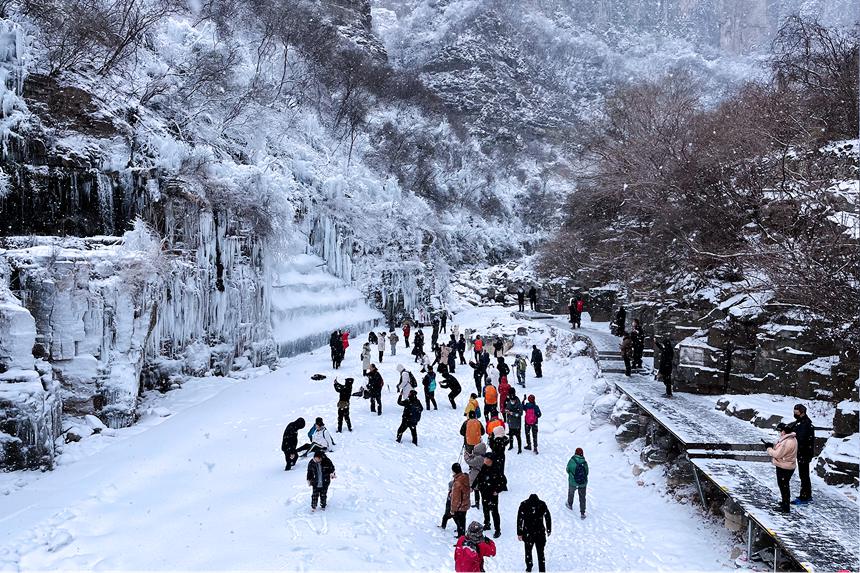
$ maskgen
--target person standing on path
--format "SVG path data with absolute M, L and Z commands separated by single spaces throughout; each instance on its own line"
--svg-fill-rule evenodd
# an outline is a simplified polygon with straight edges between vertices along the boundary
M 672 340 L 667 336 L 661 344 L 659 341 L 655 343 L 659 354 L 658 379 L 664 383 L 666 391 L 665 394 L 666 397 L 672 397 L 672 375 L 674 355 Z
M 484 400 L 484 416 L 486 421 L 489 421 L 490 417 L 494 415 L 498 415 L 498 392 L 495 386 L 488 381 L 487 385 L 484 388 L 483 394 Z
M 348 427 L 348 431 L 352 432 L 352 428 L 349 411 L 350 409 L 350 399 L 352 394 L 354 378 L 346 378 L 344 384 L 339 383 L 336 379 L 334 382 L 334 388 L 339 396 L 339 400 L 337 404 L 338 423 L 336 432 L 341 434 L 343 423 L 345 421 Z
M 383 361 L 387 340 L 386 334 L 384 332 L 380 332 L 378 336 L 378 354 L 379 362 L 382 363 Z
M 528 296 L 530 301 L 530 308 L 532 311 L 536 310 L 537 296 L 537 292 L 534 286 L 531 286 L 528 292 Z
M 404 407 L 401 424 L 397 431 L 396 441 L 400 443 L 404 432 L 408 428 L 412 436 L 413 445 L 418 446 L 417 425 L 421 418 L 423 408 L 415 390 L 411 390 L 407 399 L 403 401 L 402 397 L 398 399 L 398 405 Z
M 285 471 L 289 471 L 296 463 L 298 456 L 297 451 L 298 431 L 305 427 L 305 422 L 304 418 L 300 417 L 287 425 L 284 431 L 282 441 L 282 452 L 284 452 L 286 464 Z
M 416 363 L 422 360 L 425 354 L 424 349 L 424 336 L 423 332 L 420 328 L 414 335 L 413 344 L 413 348 L 412 353 L 415 357 L 415 361 Z
M 463 454 L 464 460 L 469 468 L 470 489 L 475 492 L 475 503 L 473 507 L 480 508 L 480 493 L 476 486 L 476 481 L 478 474 L 483 466 L 487 451 L 487 445 L 480 441 L 472 450 L 466 449 Z
M 566 468 L 569 480 L 568 495 L 566 506 L 569 510 L 573 510 L 574 495 L 578 493 L 580 514 L 583 520 L 586 516 L 586 492 L 589 469 L 582 448 L 577 447 Z
M 451 509 L 452 495 L 452 491 L 454 483 L 453 476 L 448 484 L 446 502 L 441 524 L 438 526 L 442 529 L 447 529 L 447 523 L 453 516 Z
M 460 334 L 456 346 L 457 353 L 459 357 L 459 364 L 464 365 L 467 363 L 465 359 L 466 345 L 466 338 L 464 334 Z
M 456 463 L 452 465 L 453 478 L 450 501 L 450 511 L 457 528 L 457 535 L 461 536 L 465 534 L 465 529 L 466 515 L 471 505 L 470 483 L 468 474 L 464 473 L 460 464 Z
M 448 313 L 447 309 L 443 309 L 441 314 L 440 327 L 440 332 L 442 332 L 447 333 L 447 329 Z
M 455 399 L 461 392 L 461 386 L 457 379 L 449 373 L 445 372 L 442 376 L 442 380 L 439 384 L 439 386 L 449 391 L 448 398 L 453 409 L 457 409 Z
M 473 347 L 475 356 L 475 360 L 478 361 L 483 350 L 484 343 L 480 335 L 477 335 L 474 341 Z
M 542 368 L 543 356 L 542 352 L 538 349 L 536 345 L 533 345 L 532 350 L 531 358 L 531 362 L 534 368 L 535 372 L 535 378 L 542 378 Z
M 496 548 L 493 541 L 484 536 L 481 524 L 475 520 L 469 525 L 466 535 L 460 537 L 455 545 L 454 560 L 456 573 L 476 573 L 484 571 L 484 558 L 496 556 Z
M 517 516 L 517 538 L 524 543 L 526 571 L 531 573 L 533 566 L 532 549 L 535 548 L 537 553 L 538 567 L 538 572 L 545 572 L 545 547 L 547 539 L 551 534 L 552 526 L 551 515 L 545 502 L 540 499 L 537 494 L 533 493 L 520 504 Z
M 408 321 L 405 321 L 402 326 L 402 330 L 405 343 L 405 348 L 409 348 L 410 344 L 409 339 L 411 331 L 411 327 Z
M 516 370 L 517 378 L 517 382 L 521 387 L 525 387 L 526 377 L 527 368 L 528 364 L 524 356 L 520 355 L 517 355 L 514 365 Z
M 382 407 L 381 394 L 384 383 L 383 379 L 375 364 L 371 364 L 368 375 L 367 389 L 369 394 L 370 404 L 370 412 L 376 412 L 380 417 L 382 414 Z
M 341 336 L 338 331 L 334 331 L 331 335 L 329 341 L 330 350 L 331 354 L 332 366 L 333 369 L 338 369 L 342 361 L 343 345 Z
M 576 322 L 574 326 L 576 328 L 581 328 L 581 323 L 582 315 L 584 311 L 584 302 L 581 295 L 576 302 Z
M 503 423 L 490 430 L 488 426 L 489 446 L 494 456 L 494 461 L 498 466 L 499 471 L 504 477 L 506 462 L 506 450 L 509 443 L 509 439 L 505 434 L 505 429 Z
M 521 454 L 522 450 L 521 427 L 523 411 L 523 406 L 516 393 L 515 389 L 511 388 L 505 406 L 506 416 L 506 420 L 508 428 L 509 440 L 508 450 L 513 449 L 513 442 L 515 437 L 517 442 L 517 454 Z
M 780 431 L 780 438 L 776 444 L 768 444 L 767 453 L 771 456 L 773 464 L 776 468 L 777 482 L 781 497 L 781 503 L 773 509 L 781 513 L 790 513 L 790 480 L 795 470 L 798 447 L 796 436 L 787 424 L 779 423 L 776 428 Z
M 624 334 L 619 347 L 620 351 L 625 367 L 625 375 L 630 378 L 631 375 L 632 358 L 633 348 L 633 343 L 630 334 Z
M 534 445 L 533 450 L 535 454 L 538 454 L 538 420 L 542 414 L 540 408 L 535 402 L 535 395 L 529 395 L 526 404 L 523 405 L 523 409 L 525 421 L 525 432 L 526 444 L 525 449 L 532 449 L 532 442 Z
M 484 464 L 475 480 L 475 486 L 480 492 L 482 499 L 482 506 L 484 517 L 484 530 L 489 530 L 491 526 L 491 517 L 494 530 L 493 538 L 497 538 L 501 536 L 500 525 L 500 517 L 498 508 L 499 504 L 499 494 L 507 488 L 498 465 L 494 461 L 490 455 L 484 457 Z
M 434 317 L 431 323 L 432 330 L 431 331 L 431 348 L 435 348 L 438 342 L 439 331 L 440 323 L 439 319 Z
M 631 329 L 630 335 L 632 343 L 632 368 L 637 370 L 642 368 L 643 364 L 642 357 L 643 359 L 644 345 L 645 339 L 643 330 L 639 319 L 633 319 Z
M 361 356 L 363 376 L 367 376 L 371 362 L 371 346 L 369 342 L 363 344 L 362 349 Z
M 506 414 L 506 404 L 508 395 L 512 389 L 507 380 L 507 376 L 502 376 L 498 388 L 498 406 L 502 418 L 504 421 Z
M 517 291 L 517 295 L 518 309 L 519 312 L 524 312 L 525 297 L 525 293 L 523 288 L 524 287 L 520 286 Z
M 346 330 L 341 332 L 342 352 L 341 357 L 341 361 L 342 361 L 349 346 L 349 342 L 350 334 L 348 330 Z
M 621 305 L 615 316 L 613 324 L 615 328 L 615 332 L 612 333 L 618 336 L 623 335 L 626 331 L 626 311 L 623 305 Z
M 396 356 L 396 347 L 398 340 L 399 342 L 399 337 L 397 336 L 396 331 L 392 329 L 389 334 L 388 337 L 389 342 L 391 351 L 391 357 Z
M 809 475 L 809 468 L 814 455 L 815 444 L 814 425 L 808 416 L 806 407 L 802 404 L 796 404 L 793 410 L 795 421 L 790 424 L 790 430 L 796 434 L 797 444 L 797 467 L 801 485 L 799 496 L 792 503 L 796 505 L 807 503 L 812 501 L 811 481 Z
M 307 474 L 307 480 L 309 485 L 312 489 L 311 506 L 311 511 L 315 513 L 318 502 L 323 512 L 327 507 L 327 494 L 331 480 L 336 478 L 335 467 L 329 458 L 322 451 L 316 451 L 308 465 Z
M 410 371 L 406 370 L 402 364 L 398 364 L 396 368 L 399 375 L 398 385 L 397 383 L 396 389 L 400 395 L 400 399 L 408 399 L 410 392 L 417 387 L 417 381 L 414 380 L 414 376 Z
M 423 377 L 422 384 L 424 388 L 425 402 L 426 410 L 431 410 L 430 405 L 432 404 L 435 410 L 438 410 L 438 406 L 435 399 L 435 392 L 437 384 L 436 381 L 436 375 L 432 367 L 428 367 L 425 376 Z

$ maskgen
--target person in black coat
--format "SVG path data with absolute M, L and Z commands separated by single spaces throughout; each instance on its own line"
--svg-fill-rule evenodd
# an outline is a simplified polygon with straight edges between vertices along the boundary
M 408 428 L 411 432 L 413 444 L 417 446 L 417 425 L 420 420 L 423 408 L 415 390 L 411 390 L 408 399 L 404 400 L 400 396 L 397 403 L 403 407 L 402 420 L 397 432 L 396 442 L 400 443 L 404 432 Z
M 641 369 L 643 365 L 642 357 L 643 357 L 645 339 L 643 330 L 641 325 L 639 319 L 633 319 L 630 335 L 631 337 L 633 347 L 632 364 L 632 369 Z
M 526 571 L 531 572 L 533 567 L 532 550 L 533 546 L 537 549 L 538 569 L 541 573 L 546 571 L 544 552 L 546 541 L 551 534 L 551 515 L 544 501 L 540 500 L 537 494 L 533 494 L 520 504 L 517 516 L 517 535 L 519 540 L 524 542 Z
M 524 312 L 524 307 L 525 293 L 522 287 L 519 287 L 517 293 L 518 308 L 519 312 Z
M 442 380 L 437 384 L 442 388 L 447 389 L 449 392 L 448 397 L 453 409 L 457 408 L 455 398 L 460 394 L 462 389 L 460 384 L 456 378 L 446 371 L 442 375 Z
M 381 394 L 384 383 L 383 379 L 375 364 L 371 364 L 368 373 L 367 391 L 368 391 L 370 402 L 370 412 L 376 412 L 380 417 L 382 414 L 382 407 Z
M 343 359 L 343 348 L 342 337 L 339 331 L 335 331 L 331 334 L 329 342 L 331 354 L 332 366 L 335 370 L 339 368 Z
M 534 368 L 535 372 L 535 378 L 542 378 L 542 366 L 543 356 L 541 351 L 534 344 L 533 347 L 531 357 L 531 362 Z
M 536 310 L 537 292 L 533 285 L 528 291 L 528 295 L 530 302 L 530 310 Z
M 809 475 L 809 468 L 814 455 L 815 441 L 814 426 L 807 414 L 807 408 L 802 404 L 796 404 L 793 410 L 795 421 L 789 425 L 789 430 L 796 434 L 797 444 L 797 462 L 798 472 L 801 484 L 799 496 L 793 503 L 796 505 L 812 501 L 811 481 Z
M 337 404 L 338 420 L 336 433 L 341 433 L 344 420 L 350 432 L 352 432 L 351 422 L 349 412 L 351 395 L 352 395 L 354 378 L 346 378 L 344 385 L 335 380 L 334 385 L 334 389 L 338 392 L 339 400 Z
M 318 501 L 321 509 L 325 510 L 327 503 L 327 493 L 331 480 L 336 478 L 334 465 L 324 452 L 316 451 L 311 461 L 309 462 L 307 472 L 307 480 L 312 489 L 311 510 L 315 512 Z
M 658 375 L 665 385 L 667 398 L 672 396 L 672 374 L 674 355 L 673 343 L 669 337 L 665 337 L 662 343 L 660 341 L 655 342 L 659 355 Z
M 615 326 L 615 332 L 612 333 L 619 336 L 624 335 L 626 324 L 626 311 L 624 307 L 620 306 L 616 314 L 613 323 L 614 328 Z
M 494 461 L 492 454 L 488 454 L 484 459 L 484 463 L 474 481 L 473 488 L 478 490 L 483 499 L 484 527 L 485 531 L 490 529 L 490 518 L 492 518 L 495 529 L 494 538 L 501 537 L 500 526 L 500 517 L 498 508 L 499 502 L 499 494 L 507 489 L 506 482 L 497 465 Z
M 282 441 L 282 451 L 285 456 L 286 464 L 285 471 L 289 470 L 295 465 L 298 455 L 296 451 L 298 439 L 297 432 L 305 427 L 305 421 L 301 416 L 294 421 L 288 424 L 284 431 Z
M 456 349 L 459 356 L 459 361 L 460 365 L 464 365 L 467 363 L 464 356 L 466 349 L 466 342 L 464 334 L 460 334 L 460 338 L 456 343 Z

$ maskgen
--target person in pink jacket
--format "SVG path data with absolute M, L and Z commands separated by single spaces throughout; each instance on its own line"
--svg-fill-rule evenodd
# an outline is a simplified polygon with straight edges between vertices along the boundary
M 767 452 L 772 458 L 772 462 L 776 468 L 777 482 L 781 496 L 781 503 L 774 508 L 781 513 L 790 513 L 790 480 L 796 468 L 797 448 L 796 436 L 786 424 L 780 423 L 776 426 L 780 433 L 780 437 L 776 444 L 768 444 Z

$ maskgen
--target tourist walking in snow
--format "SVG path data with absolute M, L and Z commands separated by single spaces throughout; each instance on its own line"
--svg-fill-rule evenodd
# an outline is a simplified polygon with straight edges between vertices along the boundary
M 487 445 L 480 441 L 470 451 L 468 448 L 463 452 L 463 458 L 469 468 L 470 487 L 475 493 L 475 502 L 474 507 L 477 508 L 480 506 L 480 493 L 475 486 L 475 481 L 480 471 L 483 466 L 487 451 Z
M 329 342 L 332 364 L 333 369 L 339 369 L 343 356 L 343 345 L 341 335 L 338 331 L 333 331 L 330 337 Z
M 408 322 L 404 322 L 402 328 L 403 335 L 406 349 L 411 345 L 409 343 L 409 338 L 411 331 L 411 327 Z
M 630 336 L 632 344 L 632 369 L 641 369 L 643 365 L 642 360 L 645 340 L 643 330 L 639 319 L 633 319 L 631 329 Z
M 484 426 L 477 417 L 475 410 L 468 413 L 468 419 L 461 424 L 460 433 L 464 439 L 464 445 L 465 451 L 472 451 L 476 445 L 480 444 L 485 431 Z
M 658 365 L 658 379 L 664 383 L 666 391 L 664 396 L 672 397 L 672 375 L 674 355 L 674 348 L 671 340 L 667 335 L 662 343 L 658 341 L 654 343 L 657 348 L 659 358 Z
M 456 463 L 452 465 L 453 478 L 450 499 L 450 513 L 457 528 L 457 535 L 462 536 L 465 532 L 466 515 L 471 505 L 471 494 L 470 483 L 468 474 L 464 473 L 460 464 Z
M 505 419 L 506 411 L 506 402 L 509 394 L 512 389 L 507 380 L 506 376 L 501 378 L 498 389 L 498 404 L 500 415 L 503 420 Z
M 447 363 L 448 370 L 453 373 L 456 371 L 457 353 L 456 349 L 457 345 L 457 341 L 453 340 L 448 345 L 450 349 L 448 356 Z
M 431 347 L 435 347 L 438 341 L 439 331 L 439 327 L 440 323 L 439 319 L 434 317 L 431 324 L 432 328 L 431 337 Z
M 322 451 L 315 451 L 312 460 L 309 462 L 307 472 L 307 480 L 309 485 L 312 489 L 311 506 L 311 511 L 315 513 L 318 502 L 321 510 L 325 510 L 327 505 L 327 494 L 331 480 L 336 478 L 335 468 L 331 460 Z
M 474 341 L 473 346 L 475 356 L 475 360 L 478 361 L 483 350 L 484 343 L 480 335 L 477 335 Z
M 536 308 L 537 296 L 537 292 L 534 286 L 531 286 L 528 292 L 528 297 L 530 301 L 530 309 L 534 311 Z
M 424 336 L 423 332 L 420 328 L 414 335 L 412 354 L 415 356 L 415 361 L 416 363 L 422 360 L 425 354 L 424 349 Z
M 464 334 L 460 334 L 457 342 L 456 349 L 459 356 L 459 361 L 460 365 L 464 365 L 467 363 L 465 359 L 466 345 L 467 347 L 466 338 Z
M 480 409 L 478 401 L 478 395 L 472 392 L 464 410 L 464 416 L 468 418 L 470 413 L 475 413 L 476 417 L 480 418 Z
M 285 471 L 289 471 L 296 463 L 298 456 L 297 451 L 298 431 L 305 427 L 305 422 L 304 418 L 300 417 L 287 425 L 284 431 L 282 441 L 282 451 L 285 457 L 286 463 Z
M 523 406 L 519 398 L 516 394 L 515 389 L 511 388 L 505 404 L 506 420 L 508 429 L 509 441 L 508 450 L 513 448 L 514 437 L 517 443 L 518 454 L 522 453 L 521 427 L 523 411 Z
M 395 330 L 391 330 L 388 336 L 391 352 L 391 356 L 396 356 L 396 346 L 399 339 L 397 335 Z
M 363 375 L 367 376 L 371 362 L 371 347 L 370 343 L 364 343 L 362 347 L 361 358 Z
M 581 323 L 582 315 L 584 311 L 584 302 L 581 295 L 576 302 L 576 322 L 574 326 L 576 328 L 581 328 Z
M 493 344 L 494 353 L 493 351 L 493 357 L 498 358 L 503 357 L 504 353 L 504 342 L 501 338 L 497 338 Z
M 345 421 L 350 432 L 352 431 L 351 422 L 349 412 L 354 380 L 353 378 L 346 378 L 344 384 L 339 383 L 336 378 L 334 382 L 334 388 L 339 396 L 339 400 L 337 404 L 338 423 L 336 432 L 341 434 L 343 422 Z
M 448 311 L 444 308 L 441 314 L 440 325 L 440 332 L 444 332 L 447 333 L 447 331 Z
M 497 463 L 496 464 L 491 456 L 485 456 L 484 463 L 475 480 L 475 486 L 480 492 L 484 517 L 484 530 L 490 530 L 491 517 L 494 530 L 493 538 L 497 538 L 501 536 L 500 525 L 500 517 L 498 509 L 499 499 L 500 492 L 507 490 L 506 481 L 503 476 Z
M 632 357 L 633 349 L 633 343 L 630 334 L 624 334 L 621 342 L 619 346 L 621 355 L 625 366 L 625 374 L 627 377 L 631 376 Z
M 382 402 L 381 397 L 382 389 L 384 385 L 384 381 L 375 364 L 371 364 L 368 375 L 367 388 L 370 400 L 370 412 L 376 412 L 380 417 L 382 414 Z
M 500 378 L 500 374 L 498 370 L 495 365 L 489 364 L 486 370 L 486 382 L 496 387 L 497 387 Z
M 397 432 L 396 442 L 400 443 L 403 434 L 408 427 L 412 436 L 413 445 L 418 446 L 417 425 L 421 418 L 423 408 L 415 390 L 411 390 L 407 399 L 399 398 L 397 404 L 403 407 L 402 420 Z
M 526 444 L 525 449 L 533 449 L 534 453 L 538 455 L 538 421 L 542 414 L 540 408 L 535 402 L 535 395 L 529 395 L 527 401 L 523 406 L 523 410 L 525 421 L 525 432 Z
M 443 345 L 439 347 L 439 352 L 437 362 L 441 364 L 448 366 L 449 357 L 451 352 L 451 348 L 447 345 Z
M 342 361 L 349 346 L 349 340 L 350 334 L 348 330 L 341 332 L 342 352 L 341 357 L 341 361 Z
M 387 340 L 385 332 L 380 332 L 378 336 L 378 360 L 380 363 L 383 362 L 384 354 L 386 346 Z
M 531 358 L 531 362 L 534 368 L 535 372 L 535 378 L 542 378 L 542 368 L 543 356 L 542 352 L 538 349 L 536 345 L 533 345 L 532 349 Z
M 797 443 L 797 467 L 801 485 L 799 496 L 792 503 L 796 505 L 812 501 L 811 481 L 809 475 L 809 470 L 811 462 L 814 457 L 815 437 L 814 433 L 815 427 L 808 416 L 806 407 L 802 404 L 796 404 L 793 410 L 793 414 L 795 421 L 790 424 L 790 431 L 795 432 Z
M 499 424 L 492 428 L 489 423 L 487 427 L 488 440 L 490 449 L 494 455 L 494 461 L 498 464 L 500 473 L 505 476 L 506 456 L 506 450 L 509 443 L 509 439 L 505 434 L 505 428 L 502 422 L 496 418 Z
M 486 420 L 490 419 L 491 415 L 498 415 L 498 392 L 495 386 L 489 381 L 484 388 L 483 394 L 484 400 L 484 415 Z M 496 372 L 495 367 L 490 369 Z
M 517 515 L 517 538 L 524 543 L 526 571 L 531 573 L 533 566 L 532 549 L 536 549 L 538 564 L 538 571 L 542 572 L 546 571 L 545 564 L 545 547 L 547 539 L 551 534 L 552 526 L 551 515 L 545 502 L 540 499 L 537 494 L 532 494 L 520 504 Z
M 519 312 L 524 312 L 525 296 L 525 292 L 522 286 L 520 286 L 517 291 L 517 295 L 518 309 Z
M 453 516 L 451 509 L 452 493 L 454 482 L 453 475 L 452 478 L 448 483 L 446 502 L 441 524 L 438 526 L 442 529 L 446 529 L 447 523 Z
M 777 483 L 781 497 L 781 503 L 774 509 L 781 513 L 790 513 L 790 480 L 795 470 L 798 447 L 796 436 L 787 424 L 779 423 L 776 428 L 780 433 L 780 437 L 776 444 L 768 444 L 767 453 L 771 456 L 773 464 L 776 468 Z
M 436 411 L 439 409 L 435 399 L 435 392 L 437 384 L 436 379 L 436 373 L 434 372 L 432 367 L 428 367 L 425 375 L 423 378 L 422 383 L 424 390 L 426 408 L 429 412 L 431 403 Z
M 316 417 L 315 424 L 308 432 L 309 443 L 305 444 L 296 450 L 298 452 L 305 452 L 301 457 L 305 457 L 311 452 L 315 452 L 319 451 L 324 452 L 332 451 L 335 445 L 335 443 L 327 429 L 321 417 Z
M 474 520 L 469 526 L 465 535 L 460 537 L 455 546 L 454 558 L 455 566 L 455 572 L 475 573 L 484 571 L 484 558 L 496 556 L 496 548 L 493 541 L 484 536 L 481 524 Z
M 579 503 L 580 515 L 583 520 L 586 516 L 586 492 L 589 469 L 582 448 L 577 447 L 566 468 L 569 480 L 568 495 L 566 506 L 569 510 L 573 510 L 573 503 L 575 494 L 579 495 Z
M 457 408 L 455 399 L 461 392 L 461 386 L 458 380 L 448 372 L 442 373 L 442 379 L 439 383 L 439 387 L 449 390 L 448 398 L 451 404 L 453 410 Z
M 406 370 L 402 364 L 398 364 L 396 368 L 399 374 L 399 380 L 396 389 L 400 395 L 400 398 L 407 399 L 411 391 L 417 387 L 417 381 L 412 373 Z
M 525 387 L 526 377 L 527 368 L 528 364 L 524 356 L 520 355 L 517 355 L 514 365 L 516 370 L 517 378 L 517 382 L 521 387 Z

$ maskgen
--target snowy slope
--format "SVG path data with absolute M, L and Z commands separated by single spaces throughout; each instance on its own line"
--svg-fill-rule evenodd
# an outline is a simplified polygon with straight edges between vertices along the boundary
M 451 570 L 453 528 L 437 529 L 444 506 L 450 464 L 458 459 L 462 413 L 440 403 L 440 411 L 425 412 L 419 425 L 419 447 L 393 442 L 400 415 L 391 391 L 384 391 L 385 415 L 371 415 L 364 400 L 354 399 L 352 415 L 355 432 L 334 435 L 338 445 L 331 457 L 337 469 L 327 512 L 311 514 L 303 464 L 295 471 L 285 474 L 279 446 L 284 425 L 295 418 L 323 416 L 333 432 L 336 400 L 326 348 L 285 360 L 282 369 L 251 381 L 215 386 L 203 379 L 167 395 L 162 404 L 175 414 L 96 438 L 110 444 L 92 455 L 62 456 L 57 471 L 47 474 L 20 473 L 0 479 L 5 495 L 0 510 L 0 563 L 4 569 L 131 569 Z M 703 522 L 698 511 L 661 495 L 659 487 L 637 485 L 626 456 L 618 448 L 611 425 L 588 430 L 588 416 L 580 413 L 582 400 L 595 372 L 595 364 L 583 356 L 562 364 L 549 357 L 543 381 L 527 380 L 542 407 L 540 454 L 510 455 L 507 463 L 510 491 L 502 495 L 502 534 L 497 558 L 488 561 L 487 571 L 522 569 L 522 544 L 516 541 L 513 521 L 518 503 L 534 491 L 543 496 L 553 513 L 554 525 L 547 551 L 550 570 L 712 570 L 726 567 L 730 538 L 723 528 Z M 591 467 L 588 518 L 584 521 L 564 508 L 566 485 L 565 465 L 575 447 L 583 447 Z M 516 326 L 506 309 L 490 307 L 463 311 L 454 318 L 459 325 L 484 330 L 494 321 L 507 328 Z M 339 376 L 359 374 L 357 351 L 351 346 Z M 380 370 L 387 381 L 393 380 L 396 360 L 387 356 Z M 456 374 L 468 391 L 471 376 L 460 369 Z M 309 375 L 320 372 L 330 377 L 320 382 L 310 382 Z M 537 330 L 529 336 L 541 344 L 548 334 Z M 480 519 L 478 510 L 472 509 L 468 520 Z

